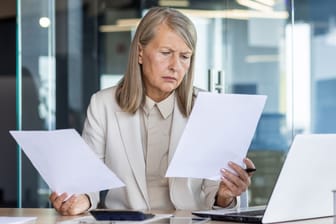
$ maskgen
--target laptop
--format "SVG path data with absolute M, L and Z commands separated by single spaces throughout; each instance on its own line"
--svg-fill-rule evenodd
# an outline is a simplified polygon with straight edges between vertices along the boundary
M 194 215 L 205 217 L 209 217 L 214 220 L 253 223 L 274 223 L 324 217 L 333 216 L 333 195 L 332 191 L 336 189 L 336 134 L 300 134 L 295 137 L 281 170 L 267 206 L 259 206 L 242 209 L 233 209 L 223 209 L 203 211 L 192 211 Z M 251 215 L 248 213 L 257 213 Z

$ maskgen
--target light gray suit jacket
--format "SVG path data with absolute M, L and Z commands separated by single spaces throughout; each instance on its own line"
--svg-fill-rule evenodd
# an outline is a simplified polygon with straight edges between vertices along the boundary
M 140 113 L 130 114 L 121 110 L 115 99 L 115 87 L 111 87 L 100 91 L 93 95 L 87 111 L 87 116 L 82 135 L 84 139 L 106 165 L 124 182 L 126 186 L 122 188 L 114 189 L 109 190 L 106 196 L 105 203 L 106 207 L 112 209 L 130 209 L 145 210 L 150 209 L 149 200 L 146 183 L 145 170 L 145 164 L 141 139 L 140 126 Z M 183 178 L 169 178 L 169 186 L 170 198 L 176 209 L 186 209 L 190 210 L 203 209 L 209 209 L 213 206 L 215 195 L 218 189 L 219 182 L 199 179 Z M 180 111 L 176 103 L 174 111 L 170 144 L 169 151 L 169 161 L 171 160 L 186 124 L 187 120 Z M 99 200 L 99 193 L 88 193 L 91 201 L 92 208 L 96 207 Z

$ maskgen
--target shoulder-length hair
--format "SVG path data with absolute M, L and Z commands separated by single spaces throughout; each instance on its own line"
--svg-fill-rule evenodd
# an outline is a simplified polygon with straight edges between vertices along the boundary
M 131 44 L 126 71 L 124 76 L 118 84 L 116 92 L 116 101 L 123 110 L 130 113 L 135 113 L 144 102 L 145 98 L 145 92 L 142 75 L 141 66 L 138 62 L 139 50 L 138 44 L 145 46 L 153 39 L 157 27 L 163 23 L 167 25 L 183 39 L 187 46 L 191 49 L 193 53 L 191 57 L 190 66 L 189 70 L 176 90 L 178 106 L 184 116 L 189 116 L 193 105 L 193 88 L 195 51 L 197 38 L 196 30 L 193 24 L 189 18 L 180 12 L 174 9 L 165 7 L 155 7 L 150 9 L 140 22 L 138 26 Z

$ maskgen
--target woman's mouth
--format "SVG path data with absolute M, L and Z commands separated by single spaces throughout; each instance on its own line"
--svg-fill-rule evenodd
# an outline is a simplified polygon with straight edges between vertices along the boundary
M 164 76 L 163 79 L 167 81 L 174 82 L 176 81 L 176 78 L 174 77 L 168 76 Z

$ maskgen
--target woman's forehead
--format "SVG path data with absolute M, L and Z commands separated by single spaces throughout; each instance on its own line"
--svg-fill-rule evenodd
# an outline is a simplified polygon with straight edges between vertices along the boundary
M 162 25 L 158 26 L 153 37 L 153 38 L 148 42 L 153 44 L 162 45 L 174 47 L 178 47 L 184 49 L 183 51 L 188 52 L 192 52 L 192 51 L 186 42 L 180 34 L 175 30 L 174 30 L 167 25 L 165 24 L 160 24 Z

